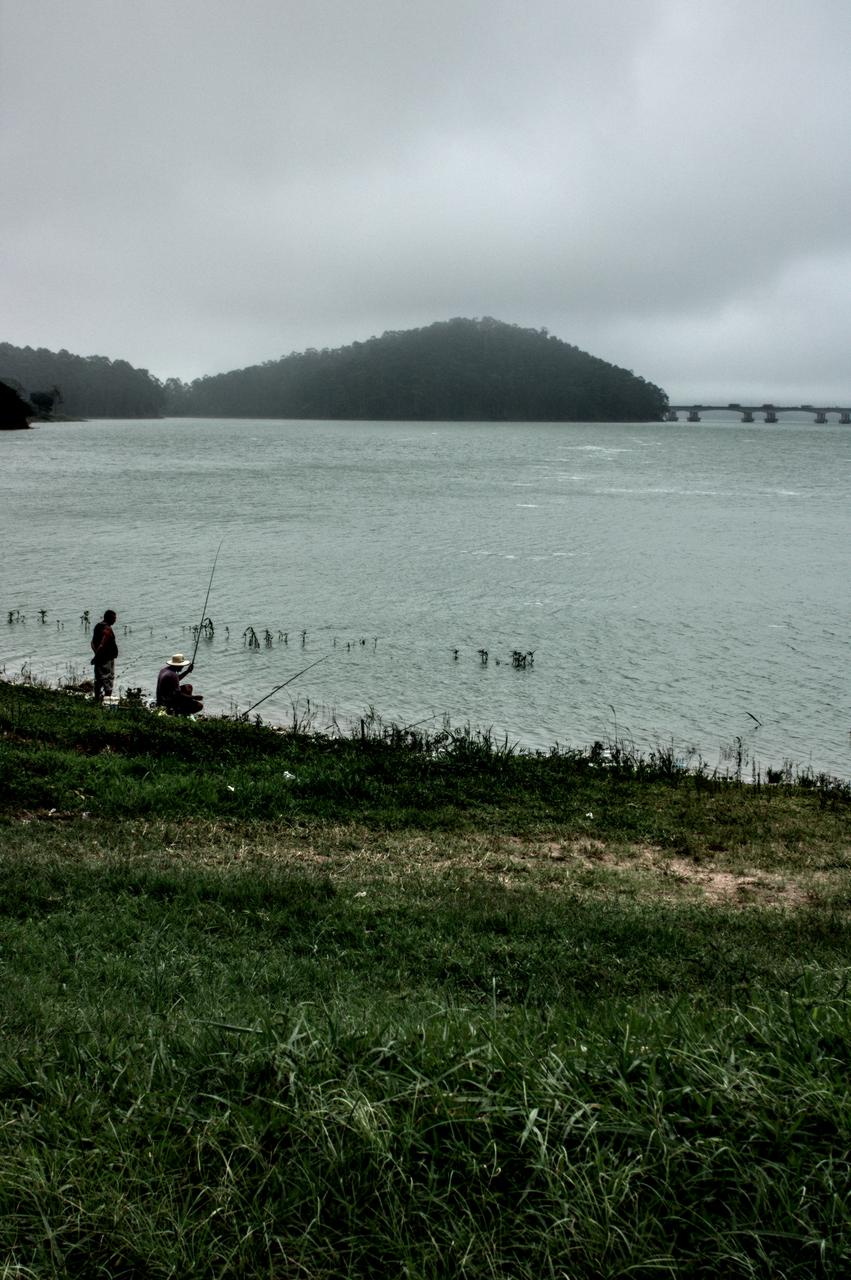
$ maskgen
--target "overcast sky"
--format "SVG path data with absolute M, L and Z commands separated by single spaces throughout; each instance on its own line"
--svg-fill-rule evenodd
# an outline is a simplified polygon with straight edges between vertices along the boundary
M 161 377 L 192 377 L 458 316 L 489 316 L 549 332 L 663 386 L 673 400 L 851 402 L 851 0 L 0 0 L 0 341 L 127 359 Z

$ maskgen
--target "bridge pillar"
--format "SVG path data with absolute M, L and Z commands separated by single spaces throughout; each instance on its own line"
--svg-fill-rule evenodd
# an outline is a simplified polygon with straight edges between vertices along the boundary
M 696 408 L 689 411 L 687 420 L 691 423 L 696 423 L 701 421 L 700 415 Z
M 741 423 L 754 423 L 754 415 L 752 410 L 745 410 L 742 412 Z
M 840 424 L 851 424 L 851 411 L 847 410 L 843 410 L 840 414 L 839 420 Z
M 772 409 L 765 412 L 764 420 L 766 424 L 777 424 L 778 420 L 777 413 Z
M 827 423 L 827 414 L 824 410 L 820 410 L 816 412 L 814 420 L 815 424 L 823 424 Z

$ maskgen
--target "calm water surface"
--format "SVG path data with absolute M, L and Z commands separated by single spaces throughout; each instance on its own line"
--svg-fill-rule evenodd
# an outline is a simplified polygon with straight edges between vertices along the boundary
M 88 634 L 79 617 L 113 607 L 119 613 L 119 684 L 153 687 L 158 666 L 176 649 L 191 651 L 217 546 L 221 547 L 208 609 L 216 634 L 200 643 L 195 680 L 212 711 L 247 707 L 311 661 L 328 659 L 263 704 L 263 717 L 282 722 L 309 711 L 320 725 L 375 710 L 384 720 L 439 726 L 443 717 L 494 731 L 526 746 L 581 745 L 618 736 L 646 751 L 660 745 L 722 765 L 739 738 L 749 759 L 851 775 L 848 678 L 851 428 L 805 422 L 744 425 L 732 420 L 686 424 L 441 424 L 175 420 L 46 424 L 29 432 L 0 434 L 0 521 L 4 550 L 0 583 L 0 664 L 11 677 L 25 668 L 48 679 L 88 673 Z M 514 669 L 512 651 L 534 652 L 534 666 Z M 257 651 L 242 640 L 249 626 L 261 640 Z

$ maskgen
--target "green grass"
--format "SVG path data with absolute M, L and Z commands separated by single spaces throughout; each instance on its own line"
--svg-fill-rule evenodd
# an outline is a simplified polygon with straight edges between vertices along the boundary
M 371 1000 L 368 1007 L 281 1008 L 257 1026 L 173 1020 L 167 1031 L 141 1023 L 131 1035 L 103 1020 L 34 1044 L 2 1076 L 2 1243 L 7 1255 L 41 1275 L 306 1275 L 310 1276 L 777 1275 L 848 1274 L 848 1090 L 844 1087 L 850 1014 L 844 992 L 806 989 L 713 1018 L 680 1005 L 666 1011 L 558 1009 L 544 1022 L 521 1009 L 495 1013 L 442 1003 L 413 1009 Z
M 39 1277 L 493 1277 L 843 1277 L 851 1272 L 851 1030 L 848 790 L 828 780 L 769 787 L 683 775 L 664 761 L 514 755 L 468 735 L 403 743 L 388 736 L 337 742 L 216 721 L 192 724 L 100 709 L 56 693 L 0 686 L 0 1264 L 0 1274 Z M 762 882 L 764 896 L 712 897 L 699 877 L 712 871 Z
M 664 753 L 646 761 L 616 747 L 609 759 L 601 752 L 514 753 L 466 731 L 432 735 L 388 733 L 336 739 L 212 718 L 189 724 L 136 709 L 103 710 L 67 693 L 0 683 L 0 768 L 3 784 L 0 813 L 59 811 L 116 818 L 202 816 L 245 821 L 358 820 L 380 828 L 489 829 L 527 833 L 555 828 L 612 839 L 643 840 L 694 854 L 767 843 L 778 829 L 786 846 L 832 845 L 847 828 L 851 786 L 828 778 L 806 779 L 809 785 L 755 786 L 683 771 Z
M 115 855 L 94 863 L 65 854 L 19 856 L 6 865 L 0 911 L 4 924 L 3 1056 L 0 1071 L 0 1250 L 40 1275 L 619 1275 L 623 1274 L 840 1275 L 851 1261 L 848 1208 L 850 1019 L 846 930 L 840 918 L 686 907 L 661 908 L 484 886 L 453 877 L 346 889 L 327 878 L 248 869 L 148 869 Z

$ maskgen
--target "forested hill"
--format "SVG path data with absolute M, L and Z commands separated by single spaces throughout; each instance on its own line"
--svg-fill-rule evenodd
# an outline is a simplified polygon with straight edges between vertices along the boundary
M 455 319 L 415 330 L 386 332 L 383 336 L 334 350 L 309 350 L 260 365 L 199 379 L 188 385 L 168 383 L 167 413 L 190 416 L 356 419 L 547 421 L 643 421 L 663 418 L 668 397 L 659 387 L 545 333 L 489 319 Z
M 40 397 L 48 397 L 54 414 L 69 417 L 158 417 L 164 412 L 166 392 L 162 384 L 146 370 L 135 368 L 123 360 L 111 360 L 103 356 L 82 357 L 63 350 L 57 353 L 43 348 L 17 347 L 0 342 L 0 379 L 23 389 L 29 398 L 38 406 Z
M 201 378 L 187 385 L 172 377 L 164 384 L 147 371 L 120 360 L 0 344 L 0 379 L 20 389 L 32 403 L 65 417 L 155 417 L 167 414 L 182 416 L 355 419 L 523 421 L 641 421 L 662 419 L 668 405 L 665 393 L 652 383 L 547 334 L 486 318 L 481 320 L 455 319 L 415 330 L 394 331 L 335 350 L 309 350 L 259 365 Z

